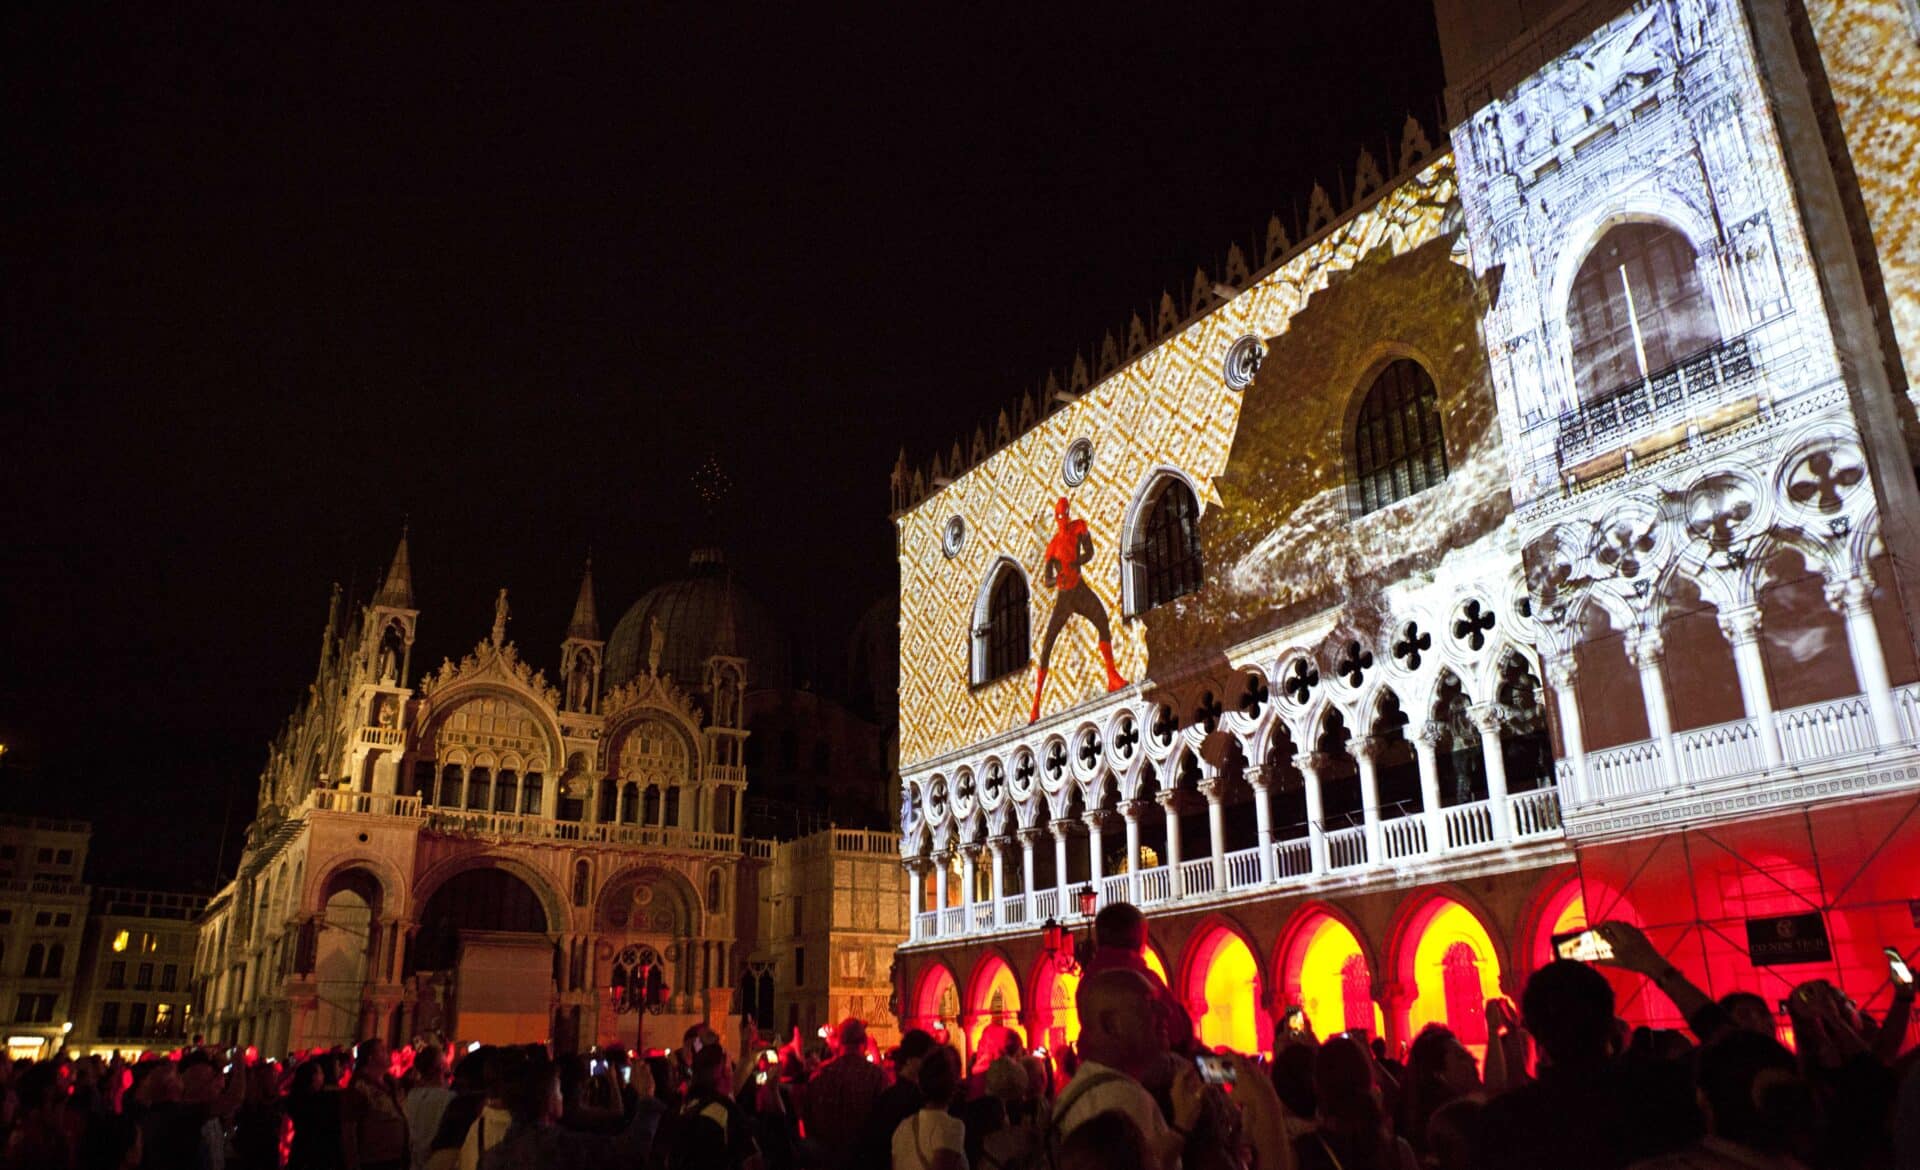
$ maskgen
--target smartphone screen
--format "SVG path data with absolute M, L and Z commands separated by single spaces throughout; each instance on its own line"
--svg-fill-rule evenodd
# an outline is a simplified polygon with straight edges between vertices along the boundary
M 603 1073 L 607 1066 L 605 1060 L 596 1058 L 590 1061 L 590 1073 L 593 1075 L 599 1075 Z
M 1289 1032 L 1298 1032 L 1303 1031 L 1304 1021 L 1304 1013 L 1302 1008 L 1296 1005 L 1287 1008 L 1283 1017 L 1283 1025 Z
M 620 1070 L 620 1078 L 623 1084 L 630 1084 L 631 1080 L 632 1067 L 630 1063 L 622 1066 Z
M 755 1074 L 755 1083 L 758 1085 L 765 1085 L 769 1083 L 769 1072 L 763 1069 Z
M 1891 976 L 1894 982 L 1904 987 L 1913 985 L 1914 979 L 1911 969 L 1902 956 L 1895 948 L 1887 947 L 1882 950 L 1888 960 Z
M 1613 959 L 1613 952 L 1606 939 L 1595 930 L 1588 929 L 1551 936 L 1556 955 L 1560 958 L 1583 962 L 1591 962 Z
M 1210 1084 L 1225 1085 L 1233 1085 L 1236 1080 L 1236 1071 L 1233 1065 L 1223 1057 L 1216 1054 L 1203 1052 L 1195 1056 L 1196 1067 L 1203 1081 Z

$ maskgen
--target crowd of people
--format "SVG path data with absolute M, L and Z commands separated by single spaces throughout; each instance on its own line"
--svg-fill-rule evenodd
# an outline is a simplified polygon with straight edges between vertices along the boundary
M 175 1170 L 535 1170 L 541 1168 L 688 1170 L 1516 1170 L 1642 1167 L 1651 1170 L 1920 1167 L 1920 1057 L 1903 1050 L 1914 989 L 1901 983 L 1878 1021 L 1824 980 L 1801 984 L 1784 1002 L 1795 1048 L 1782 1046 L 1767 1002 L 1747 992 L 1709 999 L 1629 925 L 1598 926 L 1615 965 L 1644 979 L 1686 1019 L 1687 1031 L 1631 1028 L 1618 1018 L 1613 984 L 1590 964 L 1560 959 L 1532 974 L 1517 1005 L 1489 1000 L 1484 1060 L 1444 1026 L 1428 1026 L 1398 1055 L 1362 1032 L 1319 1038 L 1302 1012 L 1286 1011 L 1268 1057 L 1203 1050 L 1185 1010 L 1145 962 L 1145 920 L 1130 906 L 1103 909 L 1076 997 L 1079 1037 L 1060 1053 L 1029 1046 L 1014 1027 L 989 1023 L 965 1060 L 945 1036 L 913 1028 L 883 1056 L 858 1019 L 842 1022 L 824 1053 L 793 1040 L 736 1061 L 710 1029 L 691 1029 L 674 1050 L 635 1054 L 617 1048 L 555 1059 L 544 1045 L 458 1048 L 423 1042 L 392 1052 L 378 1040 L 280 1062 L 247 1050 L 192 1049 L 129 1063 L 92 1057 L 0 1066 L 0 1170 Z

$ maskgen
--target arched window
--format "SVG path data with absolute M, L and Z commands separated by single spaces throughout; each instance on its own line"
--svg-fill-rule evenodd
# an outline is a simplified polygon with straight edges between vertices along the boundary
M 55 942 L 48 950 L 44 974 L 48 978 L 61 976 L 64 961 L 64 944 Z
M 584 859 L 576 862 L 574 869 L 572 895 L 574 906 L 583 907 L 588 904 L 590 883 L 590 863 Z
M 1423 491 L 1445 479 L 1449 470 L 1434 384 L 1422 365 L 1409 359 L 1398 359 L 1382 370 L 1368 389 L 1355 424 L 1353 437 L 1358 513 L 1363 515 Z
M 23 975 L 28 978 L 36 978 L 41 976 L 45 958 L 45 945 L 37 942 L 32 944 L 29 950 Z
M 680 822 L 681 789 L 676 785 L 668 788 L 666 792 L 663 824 L 667 827 L 678 827 Z
M 1184 480 L 1168 475 L 1145 503 L 1143 518 L 1137 528 L 1129 558 L 1135 587 L 1131 612 L 1139 614 L 1199 589 L 1204 579 L 1197 524 L 1199 511 L 1195 496 Z
M 1022 670 L 1031 657 L 1030 598 L 1025 576 L 1011 561 L 1002 561 L 988 588 L 984 613 L 978 614 L 974 636 L 974 684 L 980 685 Z
M 1694 250 L 1683 236 L 1669 228 L 1652 223 L 1624 223 L 1607 230 L 1583 262 L 1570 292 L 1568 317 L 1575 382 L 1582 401 L 1587 403 L 1660 373 L 1721 340 L 1713 309 L 1697 271 Z
M 718 868 L 709 872 L 706 885 L 706 908 L 708 913 L 719 913 L 721 908 L 721 895 L 722 891 L 721 876 Z

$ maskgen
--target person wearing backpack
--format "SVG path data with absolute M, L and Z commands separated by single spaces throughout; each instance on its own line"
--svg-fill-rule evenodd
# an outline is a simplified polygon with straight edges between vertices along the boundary
M 1194 1066 L 1182 1060 L 1174 1066 L 1170 1094 L 1172 1109 L 1171 1125 L 1140 1078 L 1165 1060 L 1169 1051 L 1168 1022 L 1154 986 L 1145 975 L 1127 968 L 1111 968 L 1089 975 L 1078 988 L 1075 1006 L 1080 1022 L 1078 1070 L 1054 1103 L 1050 1140 L 1064 1139 L 1080 1124 L 1105 1112 L 1122 1112 L 1141 1131 L 1157 1168 L 1178 1169 L 1186 1136 L 1199 1123 L 1204 1105 L 1204 1086 Z
M 960 1088 L 961 1070 L 958 1054 L 950 1047 L 941 1046 L 932 1050 L 921 1062 L 919 1081 L 923 1102 L 921 1108 L 899 1124 L 893 1134 L 891 1146 L 891 1170 L 968 1170 L 965 1148 L 965 1125 L 948 1111 Z

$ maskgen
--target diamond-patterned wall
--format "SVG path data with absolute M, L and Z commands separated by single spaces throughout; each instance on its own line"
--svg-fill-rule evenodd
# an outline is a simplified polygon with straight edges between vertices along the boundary
M 1121 618 L 1120 533 L 1130 504 L 1143 484 L 1163 466 L 1179 470 L 1196 485 L 1203 510 L 1218 501 L 1212 482 L 1225 465 L 1239 417 L 1241 393 L 1228 388 L 1221 373 L 1228 349 L 1244 335 L 1278 336 L 1311 295 L 1380 246 L 1398 255 L 1435 238 L 1455 193 L 1452 156 L 1444 156 L 1255 281 L 1252 287 L 1146 352 L 897 519 L 901 576 L 901 762 L 909 766 L 1025 724 L 1035 685 L 1033 666 L 979 688 L 968 685 L 973 611 L 988 572 L 1001 555 L 1017 560 L 1031 581 L 1034 654 L 1055 600 L 1040 578 L 1041 554 L 1053 531 L 1052 502 L 1063 494 L 1089 526 L 1095 553 L 1082 572 L 1112 619 L 1118 669 L 1135 682 L 1150 673 L 1143 625 Z M 1090 624 L 1075 618 L 1061 635 L 1053 652 L 1043 717 L 1104 693 L 1104 677 Z M 1084 435 L 1096 451 L 1086 482 L 1070 489 L 1061 476 L 1067 447 Z M 942 551 L 942 532 L 955 514 L 966 523 L 965 541 L 951 560 Z
M 1916 203 L 1916 174 L 1920 174 L 1920 26 L 1906 0 L 1808 0 L 1807 9 L 1845 135 L 1874 239 L 1901 356 L 1913 395 L 1920 377 L 1920 203 Z

